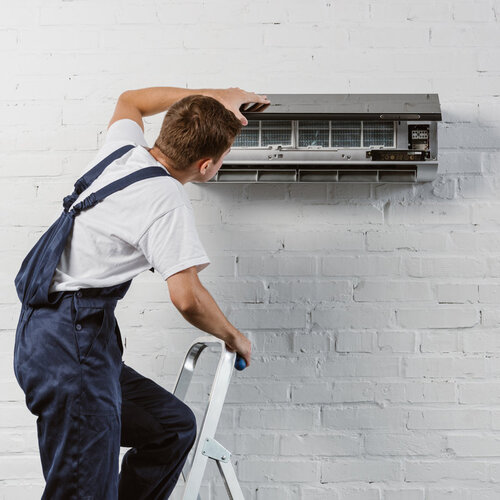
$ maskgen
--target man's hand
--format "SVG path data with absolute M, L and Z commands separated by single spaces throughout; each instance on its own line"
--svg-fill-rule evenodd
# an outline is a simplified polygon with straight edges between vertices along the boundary
M 236 352 L 245 359 L 246 365 L 247 367 L 250 366 L 251 354 L 251 344 L 249 340 L 240 332 L 232 341 L 225 341 L 226 348 L 231 352 Z
M 269 106 L 270 102 L 267 96 L 245 91 L 239 88 L 233 87 L 226 89 L 205 89 L 203 94 L 215 98 L 220 102 L 228 109 L 233 112 L 243 125 L 247 125 L 248 121 L 240 111 L 262 111 Z

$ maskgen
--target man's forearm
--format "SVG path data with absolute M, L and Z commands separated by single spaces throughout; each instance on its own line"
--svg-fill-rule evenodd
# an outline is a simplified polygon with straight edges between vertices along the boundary
M 198 328 L 217 337 L 227 343 L 231 343 L 241 332 L 229 322 L 209 292 L 203 286 L 197 292 L 197 299 L 192 306 L 188 309 L 180 311 L 184 318 L 189 322 Z
M 208 89 L 186 89 L 174 87 L 150 87 L 136 90 L 128 90 L 123 93 L 120 98 L 126 99 L 136 107 L 141 112 L 142 116 L 150 116 L 167 110 L 175 102 L 187 96 L 197 94 L 205 94 Z

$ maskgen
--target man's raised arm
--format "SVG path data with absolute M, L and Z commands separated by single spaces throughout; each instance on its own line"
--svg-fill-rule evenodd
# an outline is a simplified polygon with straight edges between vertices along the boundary
M 240 108 L 245 104 L 256 103 L 245 109 L 254 111 L 262 110 L 270 104 L 266 96 L 263 96 L 237 88 L 219 89 L 186 89 L 174 87 L 150 87 L 145 89 L 129 90 L 122 93 L 119 98 L 113 115 L 108 125 L 108 129 L 115 121 L 126 118 L 133 120 L 144 130 L 142 118 L 165 111 L 175 102 L 187 96 L 199 94 L 215 98 L 236 115 L 243 125 L 247 125 L 247 119 L 240 113 Z

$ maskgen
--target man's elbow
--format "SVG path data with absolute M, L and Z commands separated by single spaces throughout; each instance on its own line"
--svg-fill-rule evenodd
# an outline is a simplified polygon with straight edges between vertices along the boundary
M 130 106 L 132 106 L 139 110 L 142 115 L 143 113 L 139 105 L 140 103 L 135 90 L 126 90 L 120 94 L 118 100 Z
M 167 280 L 170 298 L 175 307 L 182 313 L 186 313 L 198 308 L 204 288 L 199 279 L 195 267 L 193 266 L 170 276 Z
M 182 315 L 188 314 L 198 309 L 199 303 L 199 299 L 195 293 L 182 293 L 180 296 L 178 295 L 171 296 L 171 300 L 173 304 L 178 310 Z

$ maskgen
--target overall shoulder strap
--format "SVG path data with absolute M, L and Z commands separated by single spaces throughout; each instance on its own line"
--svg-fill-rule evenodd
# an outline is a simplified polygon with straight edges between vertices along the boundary
M 164 168 L 156 166 L 143 168 L 115 181 L 92 193 L 85 199 L 73 207 L 71 211 L 77 214 L 92 207 L 103 200 L 108 196 L 136 182 L 149 178 L 160 176 L 171 176 Z
M 74 190 L 72 194 L 64 198 L 63 202 L 64 210 L 68 211 L 71 206 L 82 192 L 90 186 L 93 182 L 105 169 L 108 166 L 136 146 L 133 145 L 126 145 L 121 147 L 106 157 L 76 181 L 74 185 Z

